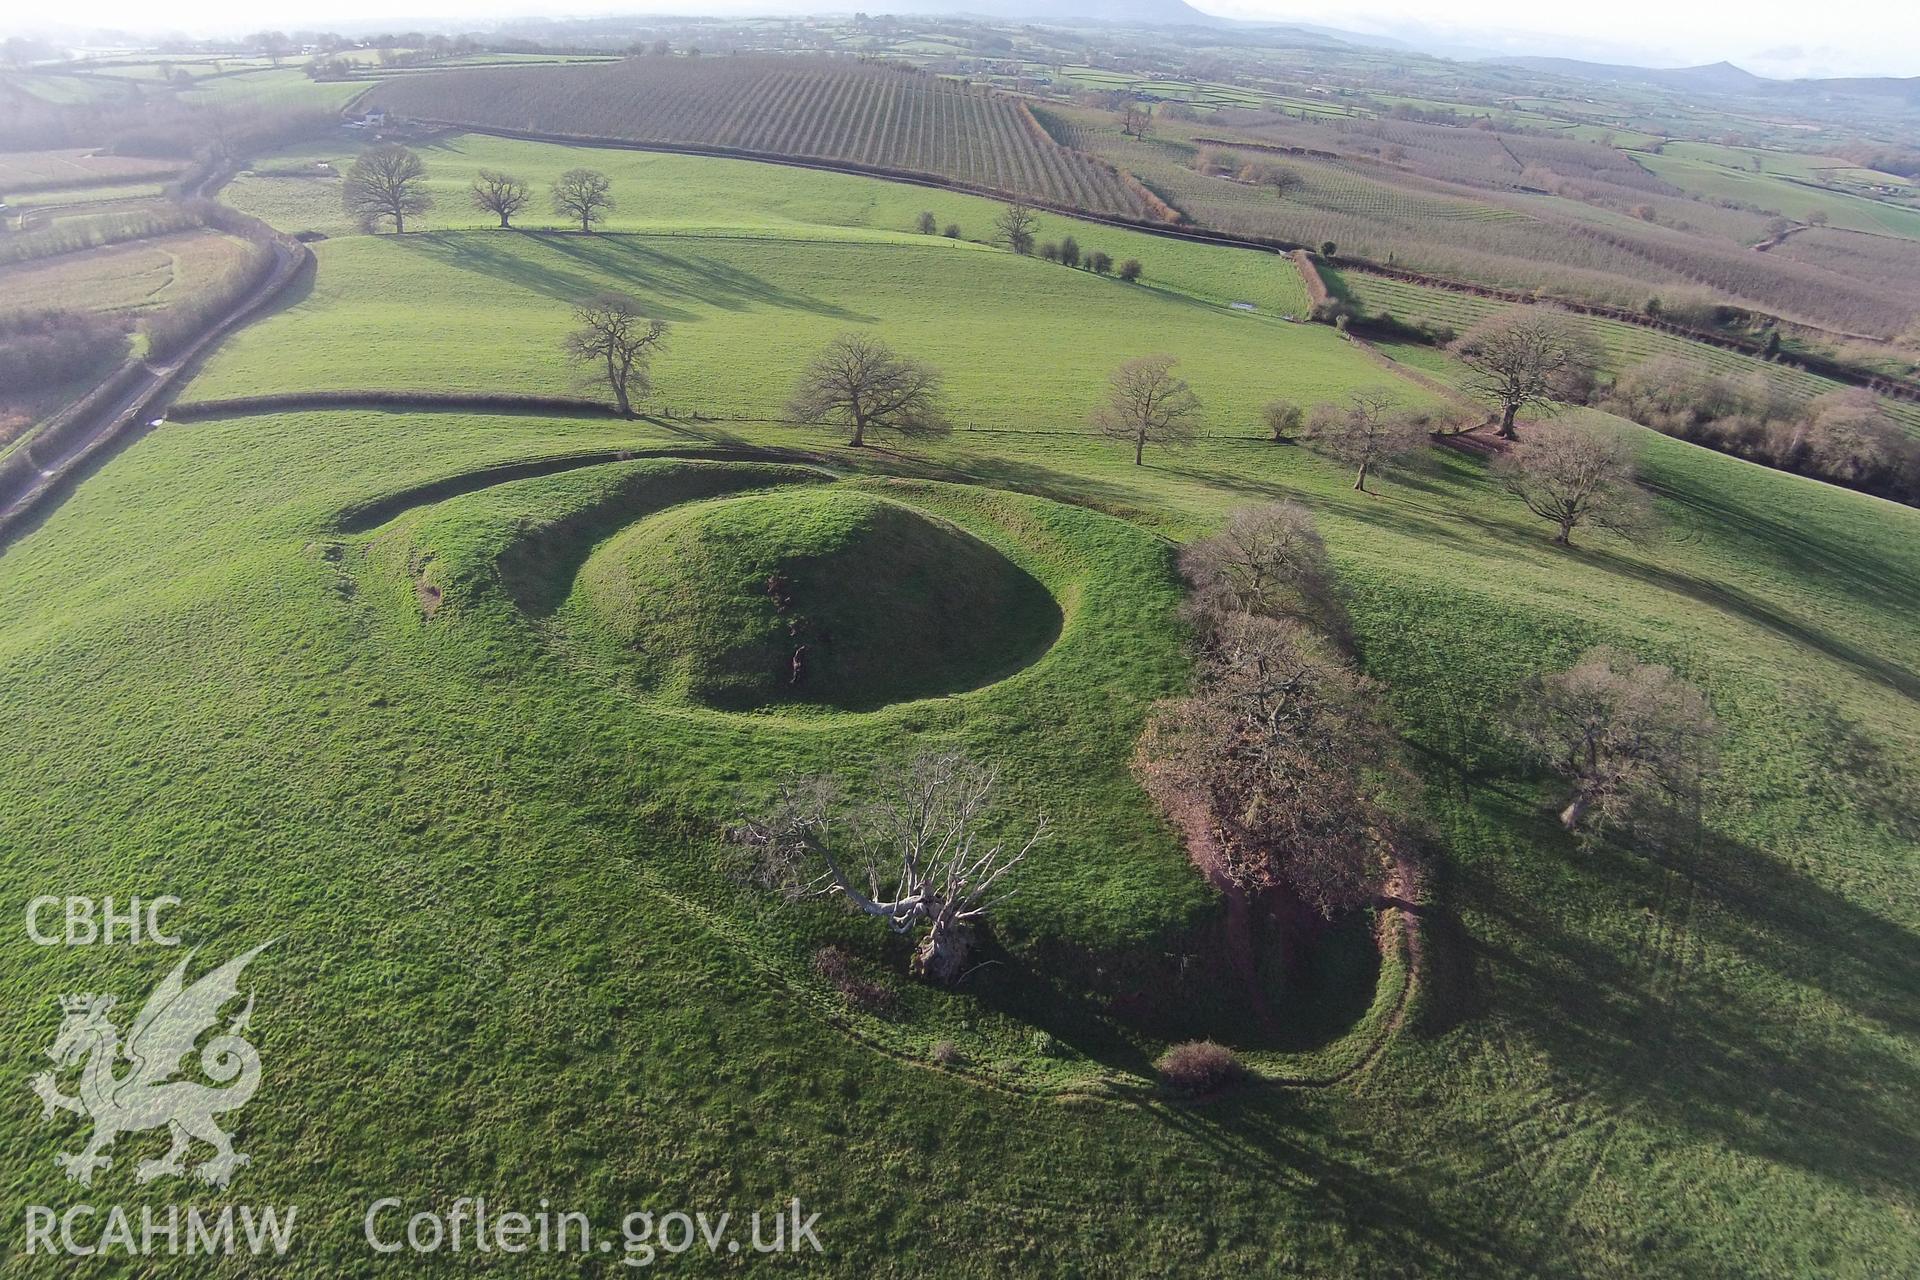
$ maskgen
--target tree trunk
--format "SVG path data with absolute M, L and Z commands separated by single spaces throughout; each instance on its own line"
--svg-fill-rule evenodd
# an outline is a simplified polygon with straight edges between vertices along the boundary
M 1570 832 L 1576 830 L 1590 807 L 1590 802 L 1585 796 L 1576 796 L 1563 810 L 1559 816 L 1562 827 Z
M 1562 520 L 1553 542 L 1557 545 L 1571 547 L 1571 532 L 1572 526 L 1571 522 Z
M 854 430 L 852 438 L 848 441 L 849 447 L 864 447 L 864 435 L 866 422 L 863 416 L 856 413 L 854 421 Z
M 396 208 L 393 212 L 396 234 L 404 234 L 404 214 Z
M 1145 439 L 1144 435 L 1136 435 L 1136 450 L 1135 454 L 1134 465 L 1138 466 L 1143 465 L 1143 455 Z
M 615 395 L 618 412 L 622 418 L 632 418 L 626 386 L 626 379 L 616 367 L 613 356 L 609 354 L 607 358 L 607 369 L 610 385 Z
M 503 229 L 509 229 L 509 215 L 502 213 L 499 216 L 499 226 Z
M 1502 415 L 1502 424 L 1498 434 L 1502 438 L 1511 440 L 1516 439 L 1515 422 L 1519 405 L 1509 404 L 1504 407 Z
M 1366 492 L 1366 480 L 1368 476 L 1370 464 L 1362 463 L 1359 468 L 1354 488 L 1356 491 Z
M 936 913 L 933 918 L 933 926 L 917 946 L 910 964 L 910 972 L 915 976 L 948 987 L 956 982 L 962 974 L 971 951 L 972 939 L 969 927 L 945 913 Z

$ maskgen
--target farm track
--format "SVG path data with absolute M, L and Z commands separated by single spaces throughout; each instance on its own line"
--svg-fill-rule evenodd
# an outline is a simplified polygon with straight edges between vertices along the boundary
M 182 375 L 210 351 L 228 332 L 268 304 L 313 261 L 307 248 L 276 238 L 271 245 L 276 260 L 269 276 L 220 317 L 173 359 L 157 366 L 141 361 L 124 366 L 98 389 L 48 425 L 0 465 L 0 552 L 44 512 L 47 502 L 64 494 L 94 460 L 104 456 L 157 408 Z

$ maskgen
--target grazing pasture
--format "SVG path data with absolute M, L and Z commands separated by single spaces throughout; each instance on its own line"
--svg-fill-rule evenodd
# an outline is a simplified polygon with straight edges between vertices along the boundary
M 334 239 L 315 245 L 320 266 L 311 292 L 223 345 L 186 393 L 197 400 L 309 390 L 377 389 L 564 392 L 576 385 L 560 346 L 574 302 L 609 287 L 632 293 L 645 313 L 676 326 L 654 371 L 660 387 L 654 408 L 729 420 L 777 419 L 804 364 L 828 337 L 846 328 L 877 328 L 897 347 L 946 366 L 956 419 L 984 440 L 1001 431 L 1082 433 L 1112 366 L 1130 356 L 1170 351 L 1206 402 L 1205 430 L 1220 435 L 1257 435 L 1259 405 L 1270 397 L 1336 398 L 1354 386 L 1396 383 L 1323 326 L 1300 326 L 981 247 L 919 237 L 906 242 L 804 238 L 464 231 Z M 416 301 L 430 290 L 442 323 L 422 325 Z M 955 325 L 954 314 L 993 316 L 991 323 Z M 1403 383 L 1402 399 L 1425 394 Z
M 334 1274 L 361 1255 L 355 1187 L 525 1178 L 600 1218 L 637 1196 L 698 1197 L 724 1161 L 727 1200 L 754 1206 L 801 1194 L 842 1273 L 908 1258 L 935 1274 L 952 1248 L 1014 1266 L 1092 1267 L 1119 1250 L 1148 1268 L 1220 1275 L 1284 1253 L 1311 1268 L 1521 1276 L 1560 1256 L 1571 1223 L 1586 1253 L 1628 1266 L 1654 1248 L 1683 1269 L 1791 1270 L 1842 1246 L 1874 1272 L 1912 1264 L 1901 1186 L 1915 1045 L 1894 1019 L 1912 907 L 1894 888 L 1908 839 L 1881 821 L 1915 784 L 1910 673 L 1918 663 L 1913 514 L 1634 432 L 1674 537 L 1656 547 L 1557 552 L 1459 455 L 1369 498 L 1302 450 L 1221 440 L 1140 470 L 1085 436 L 968 437 L 896 454 L 825 453 L 835 483 L 969 529 L 1073 607 L 1049 657 L 978 693 L 790 723 L 637 699 L 539 619 L 593 548 L 652 509 L 776 476 L 694 478 L 646 451 L 796 442 L 792 430 L 332 411 L 166 427 L 134 445 L 0 562 L 0 649 L 21 765 L 0 779 L 0 823 L 16 874 L 133 888 L 158 842 L 188 899 L 177 924 L 216 950 L 278 935 L 282 958 L 258 977 L 275 1090 L 248 1118 L 249 1193 L 317 1206 L 292 1275 Z M 1421 763 L 1443 865 L 1412 1008 L 1391 1020 L 1394 972 L 1331 968 L 1360 1005 L 1297 989 L 1288 1040 L 1250 1054 L 1264 1069 L 1307 1078 L 1369 1062 L 1344 1088 L 1257 1090 L 1195 1112 L 1140 1100 L 1139 1086 L 1166 1037 L 1248 1034 L 1196 987 L 1184 1013 L 1118 1018 L 1073 992 L 1204 961 L 1209 897 L 1126 773 L 1132 732 L 1181 671 L 1163 534 L 1188 537 L 1256 493 L 1310 502 L 1351 590 L 1359 641 Z M 827 766 L 851 780 L 929 740 L 967 747 L 1003 767 L 1014 796 L 1064 823 L 1004 913 L 1005 961 L 957 998 L 897 982 L 880 936 L 824 904 L 787 907 L 729 878 L 720 824 L 784 769 Z M 1493 730 L 1510 682 L 1603 639 L 1679 663 L 1728 723 L 1727 767 L 1699 821 L 1626 843 L 1575 848 L 1550 821 L 1552 801 Z M 105 957 L 14 945 L 20 992 L 113 982 Z M 808 965 L 831 942 L 896 992 L 891 1014 L 854 1011 Z M 1038 1234 L 928 1199 L 926 1184 L 961 1187 L 969 1202 L 1040 1203 L 1065 1229 Z M 514 482 L 488 480 L 489 465 L 602 451 L 642 456 Z M 331 1134 L 325 1172 L 281 1156 L 316 1131 Z M 22 1186 L 54 1139 L 8 1147 Z M 557 1151 L 544 1116 L 593 1114 Z M 945 1040 L 966 1065 L 948 1072 L 919 1066 Z M 451 1131 L 468 1135 L 427 1163 L 407 1154 Z M 388 974 L 374 1002 L 345 954 Z M 778 1148 L 737 1140 L 778 1114 Z M 40 1040 L 24 1019 L 10 1034 L 24 1054 Z M 98 819 L 137 795 L 133 824 Z M 1115 1194 L 1149 1206 L 1109 1221 Z M 961 488 L 883 476 L 932 472 Z
M 913 232 L 920 211 L 934 212 L 937 225 L 958 224 L 964 245 L 991 240 L 1001 203 L 984 198 L 843 174 L 706 157 L 533 143 L 478 134 L 443 136 L 418 149 L 428 169 L 427 189 L 436 203 L 416 224 L 431 229 L 493 229 L 498 219 L 471 206 L 467 189 L 482 168 L 508 172 L 533 183 L 535 200 L 514 222 L 524 228 L 563 228 L 568 222 L 546 204 L 547 188 L 566 169 L 584 166 L 602 171 L 610 177 L 615 203 L 603 226 L 612 231 L 788 238 L 880 239 L 924 245 L 929 238 Z M 1296 273 L 1282 257 L 1263 260 L 1232 250 L 1040 213 L 1036 235 L 1041 242 L 1075 236 L 1084 250 L 1106 250 L 1117 262 L 1136 257 L 1143 264 L 1142 285 L 1220 304 L 1250 300 L 1264 316 L 1305 315 L 1308 301 Z M 355 228 L 341 206 L 338 174 L 350 166 L 354 148 L 329 141 L 276 152 L 226 190 L 225 200 L 291 234 L 315 229 L 331 236 L 349 234 Z
M 821 1275 L 1685 1275 L 1916 1275 L 1920 938 L 1920 512 L 1713 453 L 1589 409 L 1565 417 L 1632 459 L 1651 519 L 1635 537 L 1588 530 L 1570 547 L 1514 497 L 1489 439 L 1426 440 L 1362 493 L 1350 467 L 1267 432 L 1272 400 L 1377 414 L 1438 407 L 1440 391 L 1329 326 L 1286 322 L 1306 297 L 1288 259 L 1041 215 L 1037 237 L 1144 263 L 1138 284 L 990 244 L 998 201 L 842 173 L 451 134 L 420 144 L 434 205 L 402 235 L 361 233 L 341 212 L 339 136 L 259 159 L 227 196 L 284 230 L 315 232 L 313 272 L 194 367 L 179 395 L 203 408 L 126 435 L 0 546 L 0 864 L 26 893 L 178 897 L 166 923 L 208 959 L 273 942 L 246 976 L 266 1084 L 236 1124 L 250 1160 L 226 1195 L 299 1208 L 299 1242 L 273 1273 L 310 1280 L 369 1273 L 368 1203 L 392 1194 L 406 1215 L 484 1193 L 491 1211 L 577 1211 L 614 1250 L 630 1213 L 817 1213 Z M 1135 771 L 1153 708 L 1192 689 L 1201 624 L 1181 575 L 1182 547 L 1264 503 L 1298 503 L 1324 547 L 1360 698 L 1418 796 L 1407 873 L 1337 917 L 1245 919 Z M 741 58 L 638 59 L 616 66 L 452 69 L 394 78 L 375 95 L 451 94 L 465 111 L 800 141 L 841 155 L 880 154 L 963 117 L 982 173 L 1075 153 L 996 133 L 1009 101 L 882 67 Z M 982 838 L 1017 842 L 1048 819 L 952 989 L 907 977 L 912 942 L 838 900 L 805 892 L 751 835 L 785 781 L 816 774 L 855 808 L 923 751 L 963 752 L 996 777 Z M 1673 668 L 1712 708 L 1716 770 L 1608 830 L 1567 833 L 1567 785 L 1516 741 L 1522 691 L 1599 646 Z M 1346 160 L 1313 166 L 1322 209 L 1264 197 L 1305 228 L 1446 224 L 1455 261 L 1496 269 L 1557 243 L 1559 281 L 1646 290 L 1610 270 L 1608 208 L 1572 237 L 1539 198 L 1408 182 L 1408 203 L 1378 206 Z M 787 422 L 796 377 L 828 340 L 851 329 L 934 366 L 952 431 L 848 447 L 841 429 Z M 63 992 L 113 993 L 128 1008 L 179 960 L 164 948 L 38 947 L 17 928 L 0 937 L 7 1059 L 45 1064 Z M 579 301 L 608 289 L 670 326 L 639 414 L 477 411 L 459 393 L 605 394 L 563 346 Z M 1163 352 L 1204 402 L 1193 441 L 1136 456 L 1089 425 L 1116 364 Z M 18 1088 L 0 1158 L 0 1216 L 71 1193 L 53 1159 L 74 1137 Z M 1335 267 L 1328 282 L 1365 308 L 1462 329 L 1504 305 Z M 91 279 L 85 253 L 26 253 L 0 277 L 113 304 L 145 241 L 109 247 L 128 271 Z M 1171 1047 L 1205 1039 L 1231 1050 L 1256 1077 L 1206 1099 L 1176 1096 L 1155 1070 Z M 182 1186 L 134 1177 L 165 1140 L 129 1132 L 88 1196 L 164 1217 Z M 606 170 L 618 205 L 600 232 L 558 230 L 544 187 L 580 165 Z M 483 166 L 527 178 L 537 201 L 514 230 L 469 207 L 465 188 Z M 1630 325 L 1591 323 L 1611 368 L 1669 350 L 1739 362 Z M 1155 142 L 1169 193 L 1254 190 L 1194 171 L 1182 137 Z M 1612 188 L 1611 161 L 1552 138 L 1537 152 Z M 577 1277 L 580 1257 L 524 1255 L 514 1275 Z M 1436 346 L 1387 353 L 1443 381 L 1455 368 Z M 1527 216 L 1427 218 L 1413 198 Z M 303 392 L 357 393 L 361 406 L 299 406 Z M 694 1253 L 685 1269 L 732 1274 L 739 1261 Z M 205 402 L 281 396 L 285 412 Z M 1061 183 L 1108 172 L 1059 160 Z

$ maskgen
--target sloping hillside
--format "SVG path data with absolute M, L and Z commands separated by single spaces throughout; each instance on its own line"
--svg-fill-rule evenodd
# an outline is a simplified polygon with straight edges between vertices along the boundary
M 526 68 L 477 68 L 400 78 L 375 88 L 366 105 L 409 117 L 531 133 L 725 149 L 754 155 L 822 159 L 892 172 L 936 176 L 1099 212 L 1152 218 L 1155 201 L 1145 190 L 1107 164 L 1054 143 L 1015 99 L 893 64 L 810 58 L 739 57 L 725 59 L 643 58 L 620 63 Z

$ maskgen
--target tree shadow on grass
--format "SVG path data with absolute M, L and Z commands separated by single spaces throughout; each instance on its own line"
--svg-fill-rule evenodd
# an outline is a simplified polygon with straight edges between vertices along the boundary
M 1570 552 L 1589 564 L 1696 601 L 1812 649 L 1914 701 L 1920 701 L 1920 675 L 1820 629 L 1782 613 L 1773 606 L 1741 590 L 1623 556 L 1603 548 L 1576 546 Z
M 396 242 L 411 251 L 447 267 L 505 281 L 522 289 L 571 304 L 617 287 L 618 282 L 601 273 L 575 269 L 545 257 L 516 250 L 526 241 L 508 238 L 508 233 L 456 233 L 428 232 L 396 238 Z M 680 323 L 697 319 L 697 313 L 649 297 L 643 300 L 651 317 Z
M 877 318 L 779 285 L 718 258 L 698 253 L 668 251 L 631 234 L 528 231 L 426 232 L 393 238 L 402 247 L 457 269 L 504 280 L 526 290 L 571 303 L 608 291 L 631 292 L 652 317 L 677 322 L 698 320 L 701 308 L 741 311 L 760 308 L 794 311 L 853 324 L 874 323 Z
M 1508 1274 L 1514 1269 L 1510 1250 L 1488 1234 L 1483 1222 L 1449 1215 L 1402 1180 L 1372 1172 L 1332 1149 L 1341 1139 L 1302 1114 L 1295 1095 L 1250 1088 L 1198 1104 L 1172 1103 L 1143 1089 L 1138 1100 L 1155 1121 L 1208 1147 L 1225 1167 L 1251 1172 L 1264 1182 L 1294 1189 L 1309 1197 L 1315 1208 L 1393 1264 L 1399 1274 Z M 1320 1146 L 1305 1137 L 1311 1131 L 1324 1137 Z
M 638 284 L 644 297 L 667 297 L 737 312 L 757 307 L 801 312 L 854 324 L 875 323 L 877 317 L 848 309 L 808 294 L 788 289 L 720 259 L 694 252 L 669 252 L 643 237 L 615 234 L 582 235 L 569 232 L 527 233 L 544 249 L 570 258 L 615 284 Z
M 1479 917 L 1475 947 L 1492 975 L 1500 1014 L 1553 1061 L 1559 1074 L 1589 1089 L 1612 1111 L 1647 1117 L 1653 1128 L 1682 1130 L 1766 1160 L 1801 1168 L 1877 1195 L 1910 1191 L 1920 1120 L 1910 1101 L 1920 1094 L 1920 1068 L 1892 1043 L 1919 1030 L 1908 1006 L 1920 978 L 1915 935 L 1799 874 L 1765 853 L 1716 832 L 1668 823 L 1647 857 L 1604 843 L 1574 851 L 1549 817 L 1482 792 L 1476 808 L 1509 810 L 1498 817 L 1538 853 L 1534 859 L 1503 859 L 1496 879 L 1473 863 L 1455 869 L 1450 886 L 1466 917 Z M 1630 917 L 1637 907 L 1646 920 L 1636 945 L 1608 945 L 1567 925 L 1596 909 Z M 1819 989 L 1856 1018 L 1881 1024 L 1884 1034 L 1801 1011 L 1795 988 Z
M 1736 533 L 1753 553 L 1775 560 L 1800 577 L 1841 583 L 1849 595 L 1909 610 L 1920 600 L 1920 574 L 1909 567 L 1872 554 L 1859 544 L 1839 548 L 1813 535 L 1784 514 L 1777 517 L 1739 502 L 1721 500 L 1693 489 L 1658 480 L 1642 480 L 1643 488 L 1682 508 L 1706 525 Z
M 939 460 L 896 454 L 888 456 L 886 470 L 901 470 L 921 478 L 984 486 L 1030 495 L 1066 505 L 1077 506 L 1129 520 L 1146 518 L 1139 492 L 1080 474 L 1056 470 L 1036 463 L 1001 456 L 963 451 L 952 453 Z

